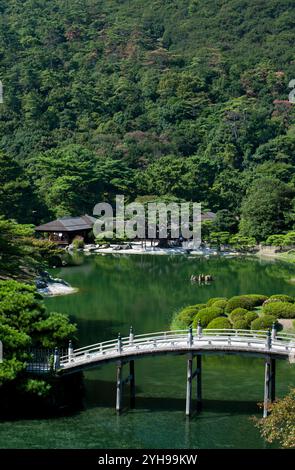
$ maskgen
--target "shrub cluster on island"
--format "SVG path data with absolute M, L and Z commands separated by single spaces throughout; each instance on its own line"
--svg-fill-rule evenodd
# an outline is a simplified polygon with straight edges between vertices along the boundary
M 295 298 L 288 295 L 280 294 L 274 294 L 269 297 L 261 294 L 249 294 L 245 295 L 234 296 L 229 299 L 222 297 L 211 298 L 205 303 L 186 306 L 174 314 L 171 324 L 171 330 L 185 329 L 191 326 L 196 329 L 199 322 L 202 328 L 213 329 L 225 329 L 268 330 L 274 323 L 277 330 L 282 330 L 283 326 L 280 320 L 287 319 L 293 319 L 293 328 L 295 328 Z

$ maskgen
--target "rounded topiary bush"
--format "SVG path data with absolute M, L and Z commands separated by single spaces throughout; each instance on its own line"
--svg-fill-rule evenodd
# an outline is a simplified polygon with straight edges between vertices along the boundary
M 223 312 L 225 311 L 227 304 L 227 300 L 218 300 L 214 302 L 212 306 L 220 308 L 224 311 Z
M 282 294 L 277 294 L 270 296 L 270 300 L 278 300 L 282 302 L 285 302 L 294 303 L 295 299 L 292 297 L 288 295 Z
M 207 329 L 231 329 L 232 327 L 232 326 L 229 320 L 225 317 L 217 317 L 208 324 Z
M 229 317 L 231 322 L 233 323 L 239 320 L 240 320 L 244 319 L 246 314 L 250 312 L 249 311 L 243 308 L 236 308 L 230 313 Z
M 205 329 L 209 323 L 216 318 L 221 316 L 223 313 L 222 309 L 212 306 L 214 307 L 208 307 L 201 310 L 199 312 L 194 318 L 193 323 L 193 328 L 196 328 L 198 324 L 199 319 L 200 320 L 201 326 Z
M 242 329 L 242 330 L 246 329 L 250 329 L 250 323 L 244 318 L 245 319 L 240 319 L 236 320 L 233 324 L 233 328 L 236 329 Z
M 213 297 L 215 298 L 210 298 L 207 303 L 208 308 L 209 307 L 213 306 L 216 302 L 221 301 L 226 301 L 226 303 L 228 299 L 224 297 Z
M 269 297 L 261 294 L 250 294 L 246 296 L 252 303 L 252 308 L 261 306 L 268 298 Z
M 249 294 L 251 295 L 247 295 L 235 296 L 229 299 L 226 309 L 226 312 L 230 313 L 237 308 L 243 308 L 247 310 L 251 310 L 255 307 L 262 305 L 265 300 L 267 300 L 267 296 L 256 294 Z
M 268 299 L 263 303 L 263 307 L 268 304 L 270 303 L 281 302 L 281 300 L 279 299 L 274 298 L 270 298 Z
M 247 312 L 245 315 L 245 319 L 248 323 L 250 325 L 252 321 L 253 321 L 258 318 L 259 318 L 259 315 L 255 312 Z
M 275 316 L 271 315 L 264 315 L 256 319 L 251 322 L 251 330 L 267 330 L 272 327 L 273 323 L 277 323 L 277 320 Z
M 185 308 L 178 313 L 178 319 L 179 321 L 184 323 L 184 325 L 188 326 L 192 323 L 194 316 L 199 312 L 192 308 L 189 307 Z
M 284 318 L 286 319 L 295 318 L 295 304 L 287 302 L 274 302 L 264 305 L 263 310 L 263 311 L 266 315 L 267 314 L 275 316 L 277 318 Z

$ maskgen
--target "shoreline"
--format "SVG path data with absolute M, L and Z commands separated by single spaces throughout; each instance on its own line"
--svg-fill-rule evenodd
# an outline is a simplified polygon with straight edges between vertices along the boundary
M 79 289 L 71 286 L 56 282 L 51 282 L 53 283 L 49 283 L 46 287 L 37 289 L 39 290 L 37 291 L 42 295 L 46 297 L 59 296 L 68 295 L 76 293 Z
M 248 255 L 251 253 L 245 253 L 230 251 L 219 251 L 212 249 L 207 248 L 199 249 L 192 249 L 181 247 L 173 247 L 163 248 L 155 246 L 148 245 L 144 247 L 139 246 L 139 244 L 134 244 L 131 248 L 122 246 L 118 249 L 118 245 L 111 245 L 108 247 L 103 247 L 101 248 L 97 245 L 85 245 L 85 249 L 81 250 L 85 255 L 107 254 L 111 254 L 152 255 L 180 255 L 201 256 L 205 257 L 214 256 L 235 256 Z

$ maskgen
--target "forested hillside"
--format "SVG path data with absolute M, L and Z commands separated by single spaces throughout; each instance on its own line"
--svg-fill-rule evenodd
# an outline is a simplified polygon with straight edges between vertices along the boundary
M 214 211 L 228 210 L 227 217 L 242 216 L 241 231 L 258 239 L 292 229 L 295 180 L 295 121 L 294 106 L 288 102 L 288 82 L 295 77 L 295 2 L 288 0 L 0 0 L 0 75 L 4 88 L 4 102 L 0 107 L 0 212 L 21 222 L 37 223 L 49 217 L 90 212 L 99 200 L 111 200 L 116 193 L 125 194 L 131 200 L 145 196 L 158 196 L 203 202 L 203 207 Z

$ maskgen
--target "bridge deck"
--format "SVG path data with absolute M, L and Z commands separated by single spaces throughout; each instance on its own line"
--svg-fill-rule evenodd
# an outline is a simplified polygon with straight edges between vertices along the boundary
M 261 357 L 270 356 L 277 358 L 288 359 L 293 363 L 295 356 L 295 335 L 280 334 L 270 337 L 268 333 L 264 331 L 234 330 L 195 330 L 190 333 L 182 330 L 154 333 L 127 337 L 96 344 L 71 351 L 67 355 L 60 357 L 59 370 L 64 373 L 93 367 L 120 360 L 128 360 L 152 355 L 196 353 L 203 354 L 237 354 L 257 356 Z

